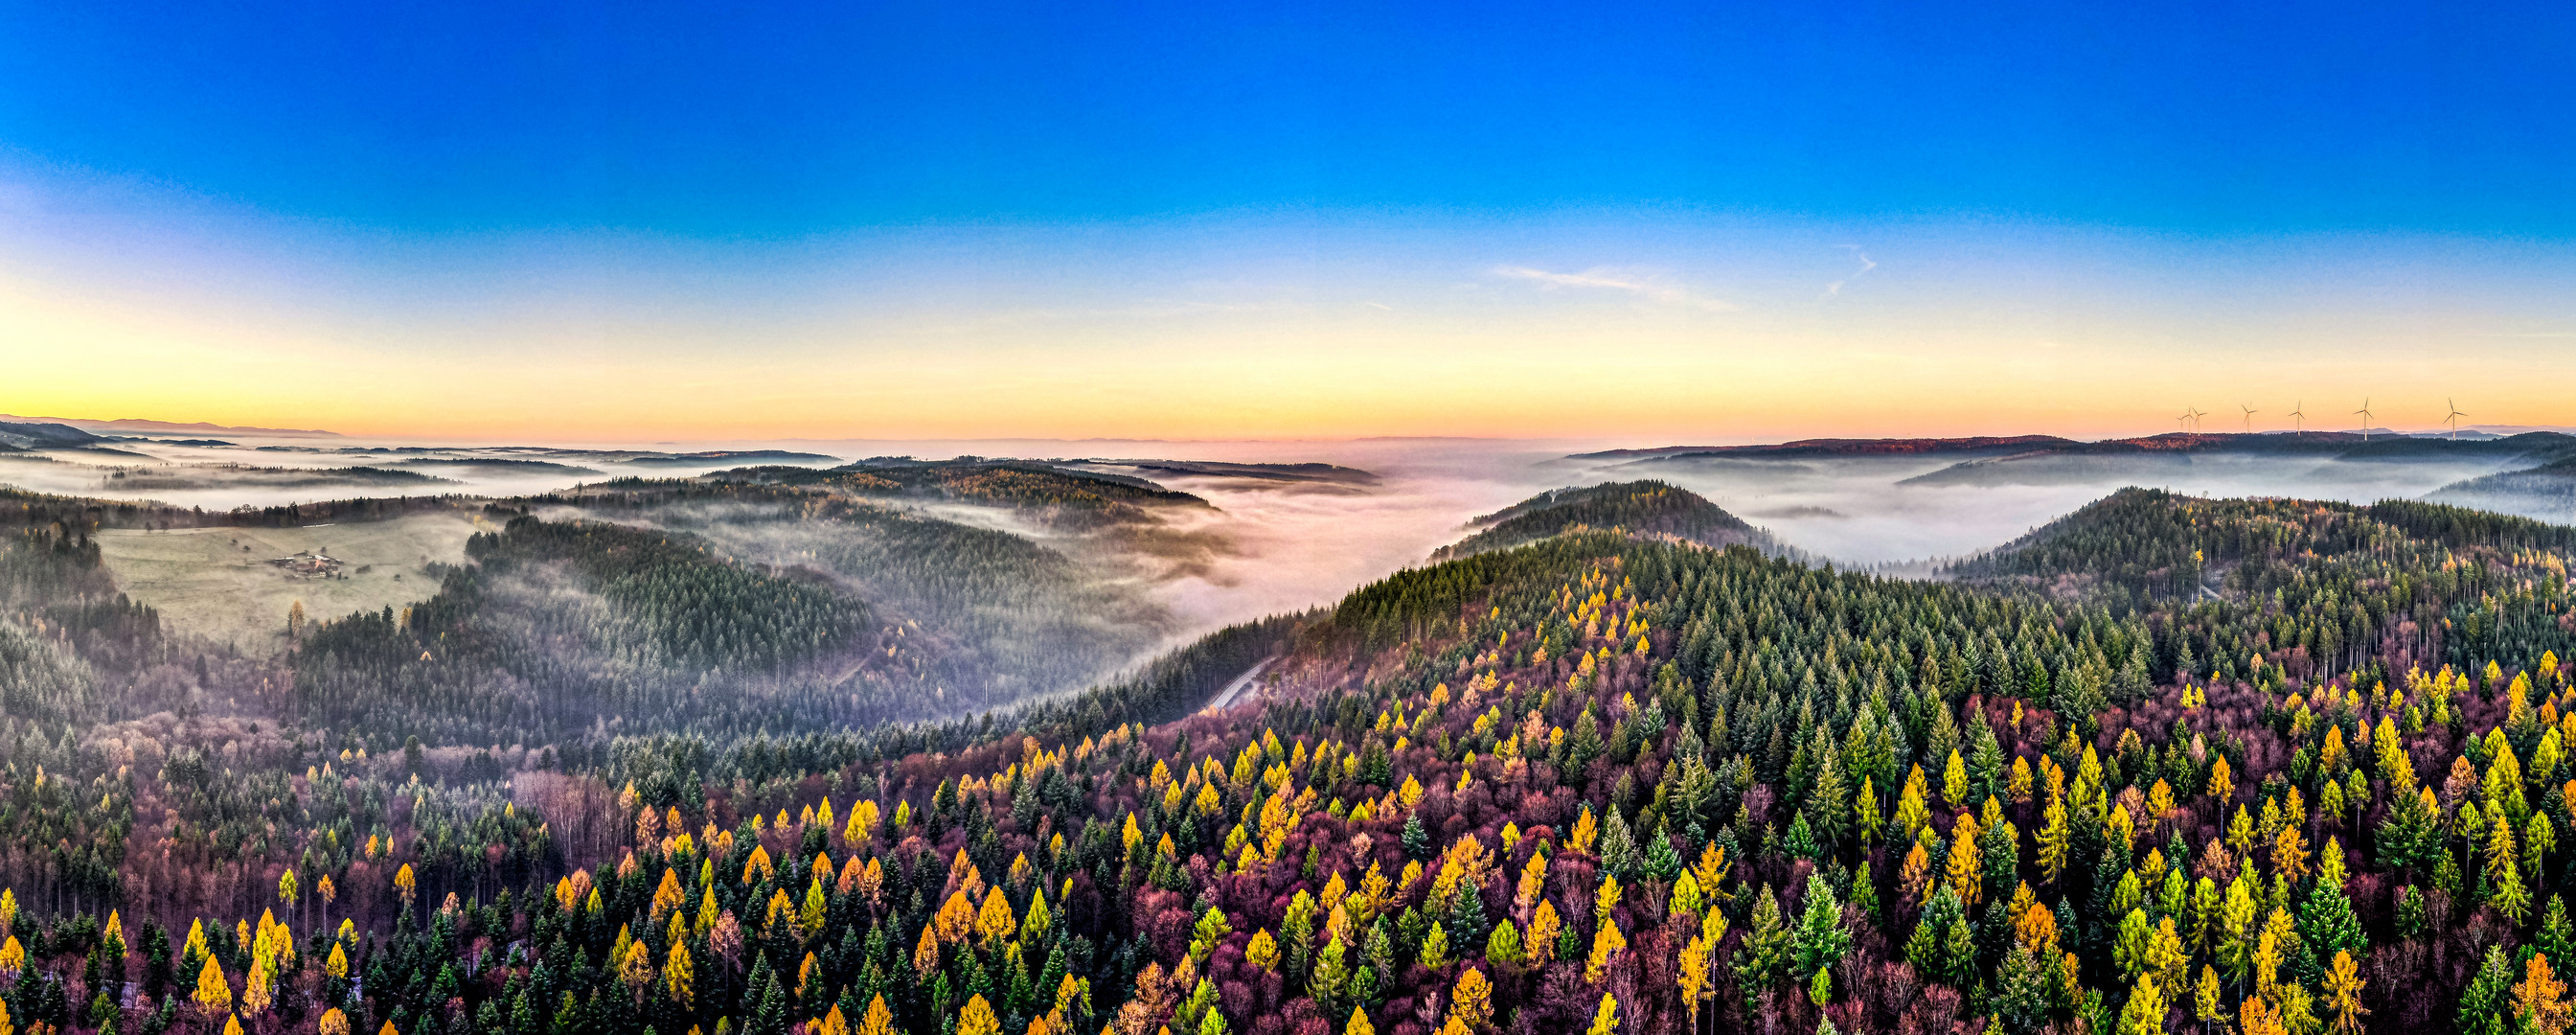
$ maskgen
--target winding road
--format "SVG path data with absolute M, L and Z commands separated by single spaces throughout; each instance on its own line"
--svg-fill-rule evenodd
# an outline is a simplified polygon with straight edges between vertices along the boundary
M 1273 656 L 1262 660 L 1229 683 L 1206 706 L 1211 709 L 1222 709 L 1229 706 L 1240 694 L 1251 686 L 1257 679 L 1277 658 Z

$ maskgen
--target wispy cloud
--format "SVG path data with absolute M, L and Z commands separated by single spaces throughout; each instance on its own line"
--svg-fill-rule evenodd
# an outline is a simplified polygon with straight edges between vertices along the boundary
M 1869 258 L 1859 245 L 1842 245 L 1841 247 L 1849 251 L 1859 263 L 1859 268 L 1845 278 L 1832 281 L 1826 286 L 1824 293 L 1826 297 L 1838 296 L 1841 290 L 1850 282 L 1867 273 L 1878 265 L 1875 261 Z
M 1597 267 L 1574 273 L 1560 273 L 1522 266 L 1499 266 L 1493 272 L 1494 276 L 1533 281 L 1547 289 L 1570 288 L 1615 290 L 1666 304 L 1717 312 L 1735 311 L 1738 307 L 1730 302 L 1697 294 L 1673 284 L 1648 271 L 1610 267 Z
M 1053 307 L 1000 310 L 972 315 L 966 318 L 924 324 L 919 329 L 933 333 L 970 333 L 1018 325 L 1062 323 L 1138 323 L 1208 316 L 1284 311 L 1288 305 L 1275 302 L 1216 302 L 1147 300 L 1130 305 L 1099 307 Z

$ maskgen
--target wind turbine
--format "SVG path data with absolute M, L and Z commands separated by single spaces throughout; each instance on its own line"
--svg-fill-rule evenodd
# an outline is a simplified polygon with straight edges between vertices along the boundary
M 2446 405 L 2450 411 L 2445 420 L 2451 425 L 2450 438 L 2456 442 L 2458 427 L 2458 418 L 2469 415 L 2461 411 L 2457 411 L 2455 402 L 2446 397 Z
M 2251 435 L 2250 424 L 2250 419 L 2257 411 L 2252 408 L 2248 405 L 2240 403 L 2240 408 L 2244 410 L 2245 433 Z
M 2294 417 L 2294 437 L 2303 437 L 2303 402 L 2294 404 L 2294 410 L 2287 414 Z
M 2177 423 L 2177 435 L 2183 435 L 2188 434 L 2187 423 L 2192 415 L 2187 407 L 2185 412 L 2176 417 Z
M 2367 442 L 2372 418 L 2368 398 L 2366 397 L 2362 408 L 2352 412 L 2362 417 L 2361 433 L 2365 443 Z
M 2195 405 L 2191 410 L 2192 430 L 2195 435 L 2200 433 L 2202 426 L 2202 418 L 2206 416 L 2205 411 L 2199 411 Z

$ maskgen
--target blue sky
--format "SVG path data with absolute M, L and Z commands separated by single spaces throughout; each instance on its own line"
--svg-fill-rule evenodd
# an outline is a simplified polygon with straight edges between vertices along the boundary
M 750 435 L 1612 433 L 1664 436 L 1982 430 L 2155 431 L 2173 409 L 2255 394 L 2484 393 L 2481 420 L 2564 421 L 2542 385 L 2576 370 L 2576 7 L 2405 4 L 1259 5 L 89 5 L 0 2 L 0 346 L 43 362 L 0 408 L 510 435 L 516 428 L 654 434 L 686 410 L 689 430 Z M 1641 400 L 1550 365 L 1599 352 L 1666 371 L 1669 391 Z M 315 364 L 404 393 L 342 400 L 272 389 L 280 364 Z M 963 419 L 950 400 L 906 386 L 929 382 L 1021 385 Z M 72 358 L 121 348 L 149 361 L 104 381 Z M 2011 398 L 1920 406 L 1925 387 Z M 525 370 L 520 395 L 477 376 L 499 363 Z M 1440 371 L 1479 369 L 1494 378 L 1427 392 Z M 1850 396 L 1833 407 L 1777 402 L 1828 389 Z
M 2231 2 L 2198 4 L 1282 5 L 846 4 L 11 4 L 0 18 L 0 141 L 27 157 L 84 170 L 145 178 L 278 214 L 393 229 L 616 227 L 686 235 L 766 237 L 915 222 L 1093 220 L 1283 207 L 1516 211 L 1576 204 L 1673 204 L 1834 219 L 1963 212 L 2203 231 L 2399 228 L 2558 237 L 2574 229 L 2576 7 Z

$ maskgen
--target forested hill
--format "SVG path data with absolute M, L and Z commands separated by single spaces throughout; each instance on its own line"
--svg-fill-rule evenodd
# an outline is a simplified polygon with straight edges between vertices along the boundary
M 100 445 L 112 441 L 65 424 L 46 422 L 23 422 L 0 420 L 0 451 L 18 451 L 52 448 L 76 448 Z
M 947 727 L 773 737 L 702 733 L 615 740 L 601 758 L 554 761 L 521 747 L 392 750 L 372 732 L 270 716 L 67 725 L 0 716 L 0 966 L 18 974 L 0 993 L 14 1029 L 500 1033 L 1439 1035 L 1684 1033 L 2550 1032 L 2576 1014 L 2563 974 L 2576 960 L 2565 895 L 2575 878 L 2576 607 L 2554 532 L 2453 510 L 2129 497 L 2087 517 L 2144 543 L 2190 542 L 2257 578 L 2215 600 L 2039 594 L 2009 582 L 1888 580 L 1640 531 L 1576 530 L 1406 571 L 1355 591 L 1326 613 L 1227 630 L 1118 685 Z M 695 539 L 527 517 L 477 544 L 482 577 L 580 581 L 617 613 L 620 580 L 667 568 L 797 620 L 636 612 L 637 667 L 742 644 L 827 644 L 833 609 L 799 603 L 793 574 L 697 555 Z M 2106 540 L 2035 569 L 2104 584 L 2150 550 Z M 78 581 L 86 554 L 78 535 L 8 545 L 45 577 Z M 1231 708 L 1190 713 L 1215 687 L 1266 659 L 1261 691 Z M 414 610 L 401 656 L 471 648 Z
M 0 529 L 91 531 L 104 528 L 157 529 L 200 527 L 284 527 L 343 522 L 387 520 L 414 513 L 469 511 L 476 504 L 453 495 L 351 498 L 260 507 L 244 505 L 230 510 L 210 511 L 195 507 L 182 508 L 156 502 L 63 496 L 34 492 L 0 484 Z
M 2530 468 L 2483 476 L 2450 484 L 2428 495 L 2428 499 L 2443 503 L 2494 510 L 2562 523 L 2576 522 L 2576 456 Z
M 822 574 L 843 591 L 868 601 L 889 624 L 896 691 L 865 690 L 871 719 L 925 720 L 1009 706 L 1022 700 L 1079 689 L 1137 661 L 1176 630 L 1175 618 L 1143 590 L 1133 558 L 1161 545 L 1178 554 L 1194 545 L 1181 535 L 1166 536 L 1155 512 L 1134 506 L 1135 521 L 1104 515 L 1104 524 L 1056 521 L 1051 533 L 1036 536 L 969 523 L 952 508 L 921 505 L 943 497 L 918 496 L 864 472 L 755 467 L 704 479 L 622 480 L 514 502 L 531 510 L 556 514 L 564 507 L 595 519 L 683 531 L 744 562 Z
M 467 547 L 474 564 L 449 570 L 437 595 L 416 606 L 320 621 L 299 635 L 290 658 L 295 674 L 287 715 L 305 725 L 419 739 L 434 744 L 565 743 L 596 727 L 641 733 L 685 729 L 756 731 L 829 721 L 864 722 L 887 717 L 902 664 L 900 652 L 866 605 L 821 585 L 726 560 L 692 537 L 599 522 L 550 522 L 519 516 L 500 532 L 476 534 Z
M 2236 596 L 2323 581 L 2382 578 L 2392 575 L 2450 577 L 2468 564 L 2474 581 L 2490 566 L 2512 569 L 2563 563 L 2576 548 L 2576 528 L 2438 504 L 2391 500 L 2366 506 L 2285 499 L 2212 499 L 2128 487 L 1983 555 L 1952 565 L 1948 575 L 1989 585 L 2044 587 L 2061 592 L 2085 592 L 2131 602 L 2215 593 Z
M 1434 560 L 1452 559 L 1515 546 L 1580 529 L 1616 530 L 1639 536 L 1667 538 L 1711 546 L 1745 544 L 1771 550 L 1777 547 L 1769 535 L 1696 494 L 1659 481 L 1636 481 L 1550 491 L 1470 522 L 1477 532 L 1433 554 Z
M 774 466 L 736 469 L 708 475 L 710 481 L 799 486 L 822 486 L 853 494 L 883 498 L 996 507 L 1014 510 L 1045 526 L 1077 531 L 1122 523 L 1155 523 L 1162 509 L 1209 510 L 1213 507 L 1198 496 L 1164 488 L 1146 479 L 1025 460 L 995 460 L 969 456 L 942 461 L 925 461 L 894 457 L 869 459 L 826 470 Z

